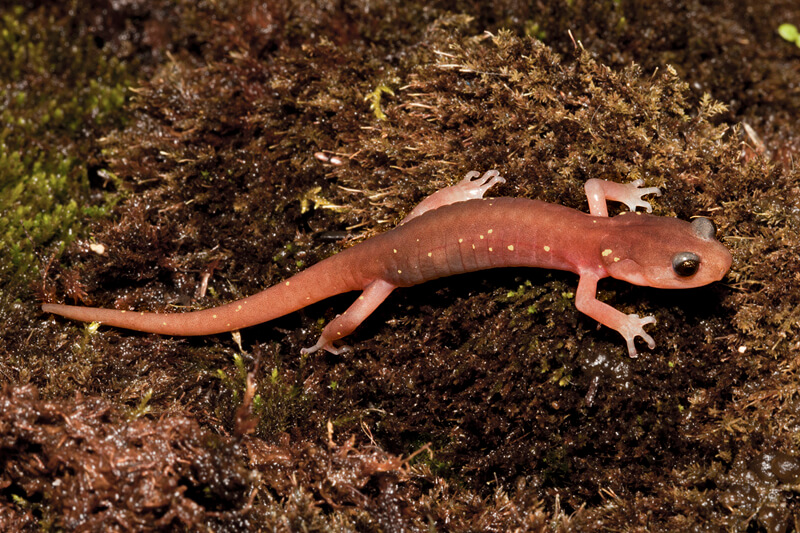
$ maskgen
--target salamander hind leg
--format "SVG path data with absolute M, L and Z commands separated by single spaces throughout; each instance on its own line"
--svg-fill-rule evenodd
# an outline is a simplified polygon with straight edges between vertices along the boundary
M 499 171 L 495 170 L 489 170 L 482 175 L 476 171 L 469 171 L 459 183 L 452 187 L 457 196 L 461 196 L 461 200 L 455 200 L 451 203 L 473 199 L 478 199 L 483 197 L 490 188 L 499 183 L 505 183 L 505 179 L 499 176 Z
M 322 349 L 331 353 L 338 355 L 351 350 L 349 346 L 335 347 L 332 342 L 348 335 L 358 327 L 389 295 L 395 286 L 383 280 L 378 279 L 369 284 L 355 302 L 343 313 L 337 317 L 325 327 L 319 339 L 315 345 L 301 350 L 301 354 L 310 354 Z
M 444 188 L 427 197 L 419 204 L 401 221 L 401 225 L 427 212 L 443 206 L 473 199 L 481 199 L 490 188 L 499 183 L 504 183 L 505 179 L 499 176 L 498 170 L 489 170 L 482 175 L 476 171 L 470 171 L 460 182 L 455 185 Z

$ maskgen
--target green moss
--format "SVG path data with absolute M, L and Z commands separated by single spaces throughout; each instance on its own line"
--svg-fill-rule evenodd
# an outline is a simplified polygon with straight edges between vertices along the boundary
M 80 233 L 79 224 L 83 214 L 97 216 L 107 212 L 102 204 L 88 205 L 88 160 L 96 141 L 91 133 L 118 121 L 117 113 L 125 101 L 126 70 L 122 63 L 103 54 L 88 35 L 77 41 L 42 10 L 27 11 L 19 6 L 0 13 L 0 37 L 2 44 L 0 55 L 0 118 L 0 272 L 0 302 L 12 300 L 39 275 L 39 265 L 49 258 L 37 256 L 36 249 L 56 256 Z
M 378 87 L 366 96 L 365 101 L 370 101 L 370 108 L 378 120 L 386 120 L 387 118 L 381 107 L 381 98 L 384 93 L 393 96 L 395 95 L 392 89 L 385 85 L 379 85 Z
M 278 367 L 273 367 L 267 376 L 258 377 L 254 381 L 255 391 L 250 409 L 252 416 L 259 420 L 258 433 L 262 436 L 273 436 L 290 428 L 302 414 L 311 400 L 303 392 L 302 387 L 293 382 L 292 376 L 282 373 Z M 217 416 L 223 419 L 231 419 L 244 401 L 248 384 L 248 370 L 246 362 L 240 354 L 236 353 L 233 357 L 233 367 L 218 368 L 214 375 L 220 382 L 224 391 L 223 397 L 217 405 Z
M 795 44 L 800 47 L 800 33 L 795 25 L 788 23 L 784 23 L 779 26 L 777 30 L 778 34 L 785 40 Z
M 141 398 L 136 408 L 132 410 L 129 414 L 129 419 L 134 420 L 150 413 L 151 409 L 149 403 L 152 398 L 153 394 L 153 389 L 149 388 Z

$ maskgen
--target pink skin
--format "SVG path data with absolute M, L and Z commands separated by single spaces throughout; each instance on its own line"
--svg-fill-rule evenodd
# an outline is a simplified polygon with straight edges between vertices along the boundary
M 641 336 L 651 349 L 656 344 L 642 327 L 655 322 L 654 316 L 627 315 L 596 299 L 597 281 L 609 276 L 635 284 L 663 288 L 692 288 L 721 280 L 732 265 L 728 250 L 714 239 L 712 224 L 704 218 L 689 222 L 635 212 L 609 218 L 606 203 L 609 199 L 627 204 L 632 211 L 641 206 L 651 212 L 650 204 L 640 198 L 646 194 L 661 194 L 657 188 L 641 188 L 641 180 L 625 185 L 592 178 L 585 184 L 591 215 L 564 206 L 519 198 L 481 198 L 491 186 L 505 181 L 493 170 L 480 177 L 473 171 L 456 185 L 442 189 L 424 200 L 394 229 L 363 242 L 314 265 L 292 277 L 253 296 L 215 308 L 185 313 L 162 314 L 51 304 L 43 304 L 42 310 L 78 320 L 95 321 L 122 328 L 168 335 L 206 335 L 240 329 L 277 318 L 334 295 L 354 290 L 364 291 L 350 307 L 325 327 L 317 344 L 302 351 L 309 354 L 321 349 L 338 354 L 350 348 L 333 346 L 333 342 L 348 335 L 375 310 L 396 287 L 410 286 L 444 276 L 496 267 L 526 266 L 566 270 L 579 274 L 576 308 L 624 336 L 630 357 L 637 356 L 634 339 Z

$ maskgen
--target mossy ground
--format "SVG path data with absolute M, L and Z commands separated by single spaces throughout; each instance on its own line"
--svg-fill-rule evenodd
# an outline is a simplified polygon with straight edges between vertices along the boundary
M 797 529 L 800 444 L 797 430 L 800 308 L 799 175 L 794 166 L 800 49 L 776 34 L 780 23 L 800 23 L 794 1 L 708 3 L 553 0 L 526 5 L 513 2 L 358 3 L 146 2 L 3 7 L 0 64 L 0 280 L 0 525 L 13 529 L 370 530 L 781 531 Z M 163 337 L 79 324 L 41 314 L 41 299 L 166 312 L 182 306 L 210 307 L 260 290 L 347 246 L 391 227 L 424 196 L 474 170 L 498 169 L 507 180 L 494 194 L 537 198 L 586 210 L 581 186 L 590 176 L 625 181 L 640 177 L 665 191 L 653 204 L 659 216 L 711 216 L 735 261 L 724 282 L 692 291 L 660 291 L 606 280 L 598 296 L 623 311 L 657 315 L 656 349 L 629 360 L 620 337 L 574 310 L 575 275 L 527 269 L 489 271 L 451 278 L 396 292 L 350 339 L 352 355 L 298 354 L 353 297 L 341 296 L 240 334 L 188 339 Z

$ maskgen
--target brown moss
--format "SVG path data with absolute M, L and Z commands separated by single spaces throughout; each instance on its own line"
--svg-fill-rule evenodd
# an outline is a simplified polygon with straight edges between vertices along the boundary
M 2 442 L 2 474 L 0 485 L 6 495 L 15 497 L 30 519 L 36 517 L 47 527 L 94 530 L 112 526 L 126 530 L 163 528 L 219 519 L 229 519 L 244 512 L 247 492 L 255 480 L 248 473 L 235 448 L 201 429 L 193 420 L 183 417 L 170 417 L 157 422 L 144 419 L 126 421 L 105 402 L 95 399 L 53 403 L 40 400 L 32 387 L 13 389 L 4 387 L 2 394 Z
M 345 357 L 297 355 L 351 298 L 336 298 L 243 334 L 241 347 L 228 335 L 196 339 L 172 339 L 36 318 L 36 302 L 24 299 L 2 310 L 5 343 L 0 344 L 0 373 L 6 381 L 37 384 L 47 402 L 28 389 L 7 389 L 5 486 L 0 483 L 0 519 L 20 527 L 71 525 L 70 504 L 86 490 L 124 498 L 101 460 L 152 445 L 153 464 L 132 476 L 131 497 L 147 482 L 158 489 L 157 507 L 88 510 L 85 524 L 104 526 L 115 512 L 121 529 L 164 524 L 225 529 L 412 530 L 541 530 L 551 523 L 583 532 L 608 529 L 787 528 L 796 509 L 791 490 L 799 443 L 794 432 L 797 365 L 798 174 L 785 163 L 797 142 L 793 119 L 798 102 L 789 77 L 799 52 L 772 34 L 793 12 L 789 0 L 738 5 L 573 1 L 522 5 L 516 2 L 361 5 L 155 2 L 89 6 L 75 16 L 75 29 L 93 35 L 105 51 L 143 67 L 123 125 L 87 147 L 110 173 L 91 177 L 92 191 L 119 191 L 119 205 L 47 269 L 42 295 L 108 306 L 170 311 L 177 306 L 207 307 L 255 292 L 350 244 L 313 238 L 316 233 L 345 230 L 351 242 L 387 229 L 425 195 L 473 170 L 499 168 L 508 181 L 497 194 L 540 198 L 584 210 L 583 182 L 592 176 L 624 181 L 640 177 L 665 191 L 653 205 L 660 216 L 712 216 L 736 260 L 727 282 L 694 291 L 660 291 L 609 281 L 601 285 L 600 298 L 627 312 L 655 313 L 657 349 L 630 361 L 616 335 L 576 312 L 574 305 L 575 276 L 522 269 L 463 276 L 397 292 L 349 339 L 357 351 Z M 82 474 L 51 494 L 40 487 L 67 479 L 66 467 Z M 742 119 L 763 139 L 763 148 L 734 124 Z M 402 460 L 430 441 L 434 455 Z M 82 470 L 81 464 L 99 464 L 101 476 Z M 108 440 L 102 456 L 88 444 Z M 379 120 L 369 103 L 379 105 L 387 120 Z M 547 45 L 523 36 L 526 31 L 545 38 Z M 379 102 L 364 99 L 383 86 Z M 76 437 L 64 414 L 82 431 Z

